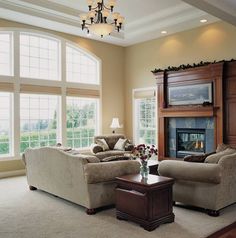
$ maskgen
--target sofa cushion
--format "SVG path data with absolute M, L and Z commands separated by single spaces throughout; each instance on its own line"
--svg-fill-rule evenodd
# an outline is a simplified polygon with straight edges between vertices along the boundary
M 103 148 L 103 151 L 105 151 L 109 150 L 109 147 L 106 141 L 104 140 L 106 139 L 97 139 L 97 144 Z
M 124 151 L 112 150 L 108 150 L 110 151 L 105 151 L 97 153 L 96 156 L 97 157 L 101 160 L 107 157 L 114 156 L 120 156 L 124 155 Z
M 116 143 L 114 147 L 114 150 L 125 150 L 125 146 L 128 141 L 129 140 L 125 139 L 119 138 L 119 139 Z
M 84 166 L 84 171 L 86 182 L 89 184 L 99 183 L 101 182 L 114 181 L 116 177 L 131 174 L 135 174 L 139 173 L 140 167 L 140 163 L 137 161 L 132 160 L 128 160 L 126 161 L 115 161 L 100 163 L 89 163 Z
M 215 163 L 215 164 L 219 162 L 219 161 L 223 156 L 231 154 L 236 153 L 236 149 L 228 148 L 220 152 L 213 154 L 209 156 L 205 159 L 205 163 Z

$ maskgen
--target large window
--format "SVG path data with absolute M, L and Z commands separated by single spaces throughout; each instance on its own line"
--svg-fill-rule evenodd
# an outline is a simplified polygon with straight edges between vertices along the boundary
M 0 33 L 0 75 L 12 75 L 12 61 L 13 63 L 12 56 L 12 34 L 10 33 L 6 33 L 2 32 L 4 33 Z
M 93 136 L 97 133 L 98 123 L 98 99 L 92 99 L 72 97 L 67 97 L 67 145 L 76 148 L 85 147 L 89 147 L 93 141 Z
M 20 151 L 24 152 L 26 148 L 32 148 L 36 147 L 45 146 L 56 145 L 59 135 L 58 129 L 59 107 L 59 98 L 60 97 L 56 96 L 25 94 L 21 94 L 20 99 L 20 122 L 21 126 L 20 147 Z
M 4 92 L 0 92 L 0 157 L 5 156 L 10 156 L 12 153 L 12 145 L 11 141 L 12 135 L 12 122 L 11 124 L 12 118 L 12 97 L 11 93 Z
M 99 83 L 100 67 L 98 58 L 90 53 L 83 50 L 78 46 L 64 39 L 40 32 L 17 29 L 8 29 L 0 32 L 0 154 L 1 160 L 7 158 L 19 159 L 21 154 L 28 148 L 32 148 L 46 146 L 53 146 L 60 142 L 64 146 L 68 145 L 74 148 L 82 148 L 89 147 L 93 140 L 94 135 L 99 134 L 99 111 L 100 87 Z
M 139 97 L 135 98 L 135 116 L 134 114 L 135 122 L 135 128 L 134 126 L 135 134 L 135 142 L 138 144 L 143 143 L 148 144 L 152 144 L 156 145 L 157 141 L 156 140 L 157 136 L 156 115 L 156 100 L 155 96 L 150 96 L 149 94 L 153 95 L 152 94 L 153 90 L 149 93 L 148 91 L 148 95 L 143 94 L 139 91 L 140 99 Z
M 33 78 L 52 80 L 59 80 L 59 41 L 48 37 L 33 34 L 25 33 L 20 33 L 20 77 Z
M 98 63 L 94 59 L 83 52 L 79 49 L 73 46 L 69 45 L 66 46 L 67 72 L 67 81 L 79 83 L 96 84 L 98 84 Z

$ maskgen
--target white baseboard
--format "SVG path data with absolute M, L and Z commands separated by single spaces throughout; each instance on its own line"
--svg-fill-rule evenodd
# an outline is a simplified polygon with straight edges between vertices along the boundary
M 4 172 L 0 172 L 0 179 L 3 178 L 18 176 L 24 175 L 26 174 L 26 170 L 24 169 L 22 170 L 8 171 Z

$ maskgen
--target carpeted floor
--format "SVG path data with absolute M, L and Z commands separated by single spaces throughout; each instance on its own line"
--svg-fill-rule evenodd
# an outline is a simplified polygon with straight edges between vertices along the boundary
M 120 221 L 115 218 L 115 209 L 108 209 L 100 212 L 92 216 L 86 215 L 84 208 L 39 190 L 35 191 L 29 191 L 25 177 L 19 177 L 3 179 L 0 180 L 0 238 L 88 238 L 132 238 L 171 238 L 202 238 L 232 223 L 236 220 L 236 204 L 223 210 L 218 218 L 211 217 L 201 212 L 178 207 L 174 207 L 174 212 L 176 216 L 174 223 L 162 225 L 152 232 L 147 232 L 139 226 L 131 222 L 124 221 Z

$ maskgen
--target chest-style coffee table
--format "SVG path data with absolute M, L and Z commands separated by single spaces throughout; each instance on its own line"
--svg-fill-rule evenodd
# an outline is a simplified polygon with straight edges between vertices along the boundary
M 122 176 L 116 178 L 117 185 L 116 192 L 116 215 L 117 219 L 120 219 L 133 221 L 139 224 L 146 230 L 151 231 L 158 227 L 160 224 L 174 222 L 174 215 L 172 205 L 172 186 L 174 183 L 174 179 L 149 174 L 147 179 L 143 179 L 140 174 L 135 174 L 133 175 Z

